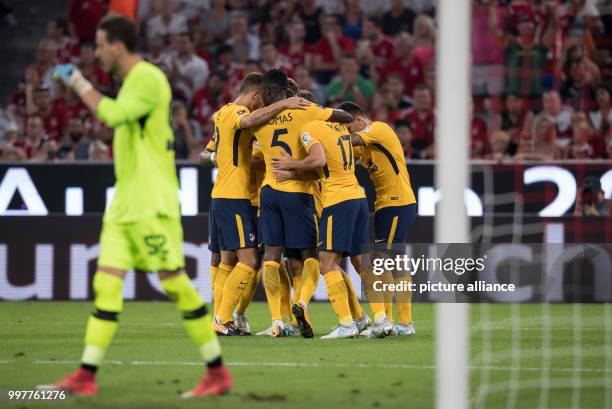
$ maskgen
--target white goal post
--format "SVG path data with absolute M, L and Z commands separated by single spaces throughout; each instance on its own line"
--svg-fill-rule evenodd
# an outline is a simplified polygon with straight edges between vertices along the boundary
M 468 164 L 470 105 L 470 84 L 471 48 L 471 14 L 472 8 L 470 0 L 439 0 L 437 6 L 438 32 L 436 58 L 436 104 L 437 126 L 435 139 L 436 149 L 436 168 L 435 181 L 442 194 L 437 210 L 435 224 L 435 239 L 437 243 L 469 243 L 468 222 L 464 205 L 464 190 L 469 184 Z M 468 409 L 469 400 L 469 304 L 441 303 L 436 305 L 435 322 L 436 356 L 436 409 Z

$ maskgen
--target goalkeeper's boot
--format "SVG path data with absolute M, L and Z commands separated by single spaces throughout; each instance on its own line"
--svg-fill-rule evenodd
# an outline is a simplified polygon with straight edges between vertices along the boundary
M 370 333 L 366 336 L 369 338 L 383 338 L 387 336 L 392 334 L 393 330 L 393 325 L 389 319 L 385 317 L 381 322 L 374 324 L 370 329 Z
M 97 394 L 97 386 L 95 380 L 95 375 L 93 372 L 80 368 L 73 373 L 67 376 L 62 380 L 56 383 L 49 385 L 41 385 L 37 387 L 37 389 L 44 390 L 62 390 L 75 395 L 91 396 Z
M 348 324 L 350 325 L 339 324 L 327 335 L 321 337 L 321 339 L 334 339 L 353 338 L 357 337 L 359 333 L 355 323 Z
M 247 335 L 245 336 L 251 335 L 251 331 L 249 323 L 247 318 L 245 314 L 243 313 L 234 312 L 233 315 L 236 325 L 240 331 L 241 335 Z
M 416 331 L 413 325 L 413 323 L 405 324 L 404 324 L 399 323 L 394 326 L 394 334 L 399 336 L 404 335 L 412 335 L 416 334 Z
M 304 338 L 313 338 L 314 335 L 308 311 L 307 307 L 300 303 L 298 303 L 293 305 L 292 312 L 296 319 L 300 333 Z
M 225 366 L 221 365 L 220 367 L 208 368 L 205 375 L 198 385 L 192 390 L 182 394 L 182 398 L 188 398 L 213 395 L 220 395 L 228 393 L 232 386 L 233 382 L 231 375 Z
M 354 320 L 355 324 L 357 327 L 360 334 L 369 327 L 370 327 L 371 323 L 370 317 L 366 314 L 365 314 L 361 317 Z

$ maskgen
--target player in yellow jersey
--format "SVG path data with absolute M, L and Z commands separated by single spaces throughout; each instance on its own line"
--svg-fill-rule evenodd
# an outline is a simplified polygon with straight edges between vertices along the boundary
M 316 257 L 316 222 L 313 197 L 311 190 L 311 182 L 292 180 L 277 182 L 270 167 L 271 159 L 287 154 L 297 159 L 305 157 L 306 152 L 299 140 L 299 130 L 305 124 L 314 120 L 329 120 L 347 122 L 352 121 L 352 116 L 343 111 L 320 107 L 312 103 L 305 110 L 286 110 L 279 113 L 265 124 L 252 130 L 261 148 L 266 165 L 266 172 L 260 194 L 260 218 L 262 237 L 265 248 L 264 259 L 264 284 L 268 290 L 268 303 L 272 314 L 273 326 L 282 327 L 280 293 L 280 279 L 279 270 L 283 248 L 299 249 L 304 265 L 301 276 L 300 300 L 307 304 L 310 300 L 314 292 L 319 273 L 319 263 Z M 265 73 L 262 82 L 262 98 L 265 106 L 285 98 L 287 94 L 288 82 L 287 76 L 279 70 L 273 69 Z M 303 335 L 312 337 L 312 331 Z
M 217 232 L 218 244 L 221 254 L 221 261 L 216 275 L 213 294 L 216 303 L 220 302 L 214 321 L 214 326 L 218 333 L 225 335 L 242 335 L 233 318 L 233 311 L 250 280 L 256 275 L 259 268 L 259 258 L 257 253 L 256 222 L 251 206 L 251 192 L 249 191 L 251 156 L 253 138 L 248 129 L 263 124 L 283 109 L 299 109 L 307 107 L 306 101 L 300 98 L 295 98 L 277 101 L 273 104 L 255 111 L 261 104 L 260 90 L 262 78 L 261 74 L 251 72 L 242 81 L 237 100 L 226 105 L 214 114 L 214 126 L 215 154 L 218 171 L 217 177 L 211 194 L 212 230 Z M 238 262 L 232 265 L 236 256 Z
M 406 243 L 416 216 L 416 201 L 405 162 L 403 148 L 398 136 L 388 124 L 377 121 L 371 122 L 356 103 L 346 102 L 340 106 L 355 117 L 348 127 L 353 134 L 353 145 L 363 145 L 362 162 L 369 172 L 370 178 L 374 185 L 376 193 L 374 226 L 375 230 L 374 241 L 375 257 L 393 257 L 397 253 L 405 253 Z M 394 328 L 394 333 L 401 335 L 410 335 L 415 333 L 413 325 L 410 293 L 400 292 L 395 294 L 399 315 L 399 322 Z M 383 281 L 394 280 L 398 283 L 410 280 L 410 275 L 395 271 L 383 273 Z M 388 299 L 386 316 L 390 319 L 391 303 Z
M 366 252 L 366 247 L 369 243 L 368 207 L 365 195 L 354 174 L 354 159 L 350 133 L 346 126 L 336 123 L 321 121 L 312 121 L 300 129 L 300 140 L 303 147 L 308 153 L 305 159 L 297 160 L 288 156 L 273 159 L 273 169 L 283 170 L 308 171 L 317 170 L 321 172 L 322 196 L 323 209 L 319 226 L 320 236 L 318 245 L 322 273 L 326 281 L 328 294 L 333 307 L 339 319 L 339 324 L 332 332 L 321 338 L 326 339 L 348 338 L 357 336 L 359 332 L 351 313 L 347 286 L 344 279 L 340 265 L 342 257 L 348 255 L 357 270 L 361 271 L 361 255 Z M 385 321 L 384 326 L 390 327 Z

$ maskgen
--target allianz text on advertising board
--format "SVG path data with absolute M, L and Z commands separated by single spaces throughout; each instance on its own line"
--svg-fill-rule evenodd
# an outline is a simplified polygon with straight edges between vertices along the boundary
M 471 187 L 466 189 L 464 198 L 467 214 L 475 218 L 491 211 L 497 214 L 518 212 L 546 217 L 558 217 L 572 213 L 577 193 L 585 176 L 597 176 L 607 198 L 612 197 L 612 172 L 609 162 L 591 163 L 579 163 L 560 162 L 552 164 L 528 164 L 516 165 L 476 163 L 472 165 L 472 176 Z M 103 212 L 112 199 L 114 179 L 111 164 L 0 164 L 0 216 L 45 216 L 51 214 L 61 214 L 71 216 Z M 216 173 L 213 169 L 200 167 L 186 163 L 178 165 L 178 174 L 180 185 L 179 197 L 183 216 L 192 216 L 208 211 L 211 189 Z M 434 185 L 434 165 L 430 162 L 410 163 L 409 168 L 412 185 L 417 196 L 419 216 L 435 216 L 436 205 L 442 194 Z M 360 182 L 368 194 L 371 207 L 375 196 L 366 172 L 359 167 L 357 174 Z M 483 194 L 491 195 L 491 204 L 484 205 Z

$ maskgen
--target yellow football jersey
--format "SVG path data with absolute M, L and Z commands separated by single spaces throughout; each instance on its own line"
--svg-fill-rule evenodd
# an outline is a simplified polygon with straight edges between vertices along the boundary
M 345 125 L 318 120 L 308 123 L 300 129 L 300 141 L 305 151 L 309 151 L 313 145 L 320 143 L 324 149 L 327 162 L 321 175 L 322 195 L 322 204 L 324 208 L 347 200 L 365 198 L 363 190 L 359 184 L 354 172 L 354 159 L 350 133 Z
M 240 119 L 251 112 L 247 108 L 230 102 L 214 114 L 214 135 L 216 158 L 218 172 L 211 196 L 213 198 L 242 199 L 250 199 L 251 195 L 249 190 L 251 153 L 253 136 L 249 130 L 240 129 Z
M 392 128 L 387 123 L 377 121 L 372 123 L 362 131 L 356 133 L 361 137 L 365 144 L 361 153 L 361 161 L 368 170 L 371 179 L 375 187 L 376 195 L 375 210 L 391 206 L 399 206 L 417 203 L 412 189 L 402 147 L 398 137 Z
M 262 184 L 264 178 L 265 172 L 261 171 L 252 171 L 249 186 L 251 205 L 259 208 L 259 197 L 260 191 Z M 253 144 L 252 155 L 254 157 L 264 157 L 259 146 L 258 142 L 255 141 Z
M 299 140 L 299 130 L 306 124 L 315 120 L 328 120 L 332 114 L 333 109 L 320 107 L 314 103 L 305 109 L 298 109 L 284 110 L 266 123 L 255 129 L 253 133 L 258 142 L 264 156 L 266 171 L 262 186 L 268 185 L 278 191 L 291 192 L 312 193 L 310 181 L 289 180 L 281 182 L 276 182 L 271 166 L 271 157 L 281 157 L 283 149 L 295 159 L 302 159 L 306 156 L 306 152 Z

